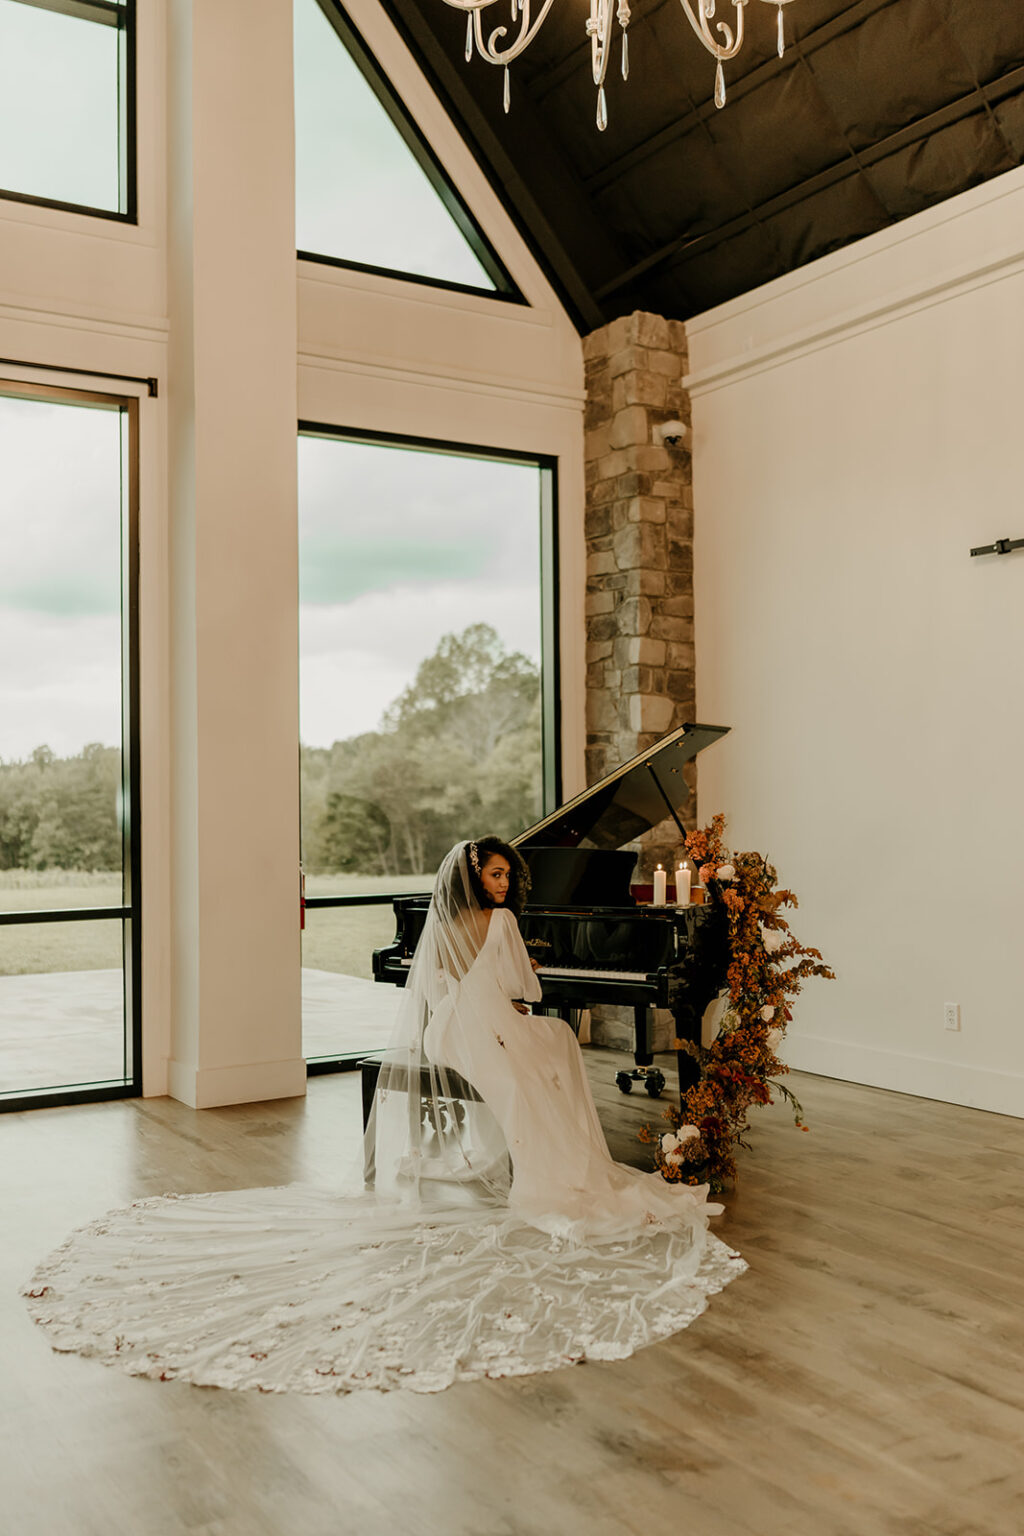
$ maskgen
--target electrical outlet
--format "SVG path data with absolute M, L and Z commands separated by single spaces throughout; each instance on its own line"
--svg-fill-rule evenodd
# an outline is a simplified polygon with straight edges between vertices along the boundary
M 958 1032 L 961 1028 L 960 1004 L 948 1002 L 944 1004 L 944 1028 L 948 1031 Z

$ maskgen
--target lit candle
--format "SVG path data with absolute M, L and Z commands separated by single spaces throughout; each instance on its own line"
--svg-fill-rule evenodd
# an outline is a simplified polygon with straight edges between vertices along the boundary
M 667 893 L 667 873 L 661 864 L 658 864 L 653 876 L 653 905 L 660 906 L 666 905 Z
M 691 869 L 687 864 L 678 864 L 675 871 L 676 906 L 685 906 L 690 904 Z

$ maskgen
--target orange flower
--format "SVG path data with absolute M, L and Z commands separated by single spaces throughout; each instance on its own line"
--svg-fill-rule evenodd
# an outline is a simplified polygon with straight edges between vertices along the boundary
M 724 885 L 717 881 L 710 888 L 725 917 L 730 954 L 727 975 L 731 1011 L 739 1017 L 738 1025 L 700 1053 L 701 1080 L 684 1094 L 681 1108 L 669 1105 L 664 1118 L 676 1129 L 685 1121 L 700 1128 L 701 1139 L 689 1148 L 698 1165 L 683 1175 L 678 1164 L 666 1164 L 658 1149 L 655 1154 L 655 1165 L 669 1182 L 709 1183 L 715 1191 L 737 1176 L 733 1149 L 747 1128 L 747 1113 L 753 1105 L 772 1103 L 771 1083 L 789 1071 L 769 1047 L 762 1010 L 769 1006 L 787 1022 L 792 1018 L 789 1003 L 809 977 L 830 978 L 835 974 L 823 962 L 819 951 L 799 944 L 779 910 L 799 905 L 793 892 L 777 886 L 777 870 L 761 855 L 751 851 L 733 856 L 724 844 L 725 816 L 716 814 L 709 825 L 686 835 L 686 850 L 707 884 L 720 866 L 732 864 L 735 880 Z M 783 936 L 783 945 L 768 956 L 762 941 L 762 926 Z M 790 1102 L 798 1127 L 807 1131 L 798 1102 L 789 1090 L 776 1083 L 781 1094 Z M 639 1134 L 643 1142 L 657 1141 L 657 1135 L 646 1126 Z M 780 956 L 790 963 L 779 969 Z

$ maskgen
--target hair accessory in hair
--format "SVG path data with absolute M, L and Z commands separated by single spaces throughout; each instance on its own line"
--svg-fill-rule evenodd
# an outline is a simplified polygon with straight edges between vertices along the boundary
M 473 869 L 479 877 L 481 873 L 481 869 L 478 850 L 475 842 L 471 841 L 467 844 L 467 855 Z

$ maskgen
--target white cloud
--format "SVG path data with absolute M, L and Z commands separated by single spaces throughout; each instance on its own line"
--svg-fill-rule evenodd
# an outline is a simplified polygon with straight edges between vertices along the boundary
M 35 747 L 46 744 L 59 756 L 74 755 L 89 741 L 115 746 L 121 739 L 120 620 L 115 616 L 61 617 L 0 609 L 0 759 L 8 761 L 27 757 Z
M 116 614 L 120 606 L 121 528 L 121 462 L 119 413 L 8 397 L 0 398 L 0 587 L 0 605 L 52 614 Z
M 0 707 L 0 759 L 22 759 L 44 743 L 60 756 L 77 753 L 87 742 L 119 743 L 121 736 L 120 564 L 121 486 L 120 422 L 118 413 L 12 398 L 0 398 Z
M 300 441 L 300 543 L 302 554 L 301 668 L 302 734 L 307 744 L 320 746 L 377 727 L 382 715 L 444 635 L 482 621 L 494 627 L 507 647 L 539 659 L 539 474 L 533 465 L 305 438 Z M 0 410 L 0 759 L 21 759 L 44 742 L 60 755 L 76 754 L 89 741 L 117 744 L 121 729 L 118 593 L 120 486 L 119 426 L 116 414 L 6 399 Z
M 118 202 L 118 29 L 34 6 L 0 4 L 0 143 L 3 149 L 0 183 L 9 190 L 115 210 Z
M 382 712 L 412 680 L 420 662 L 434 651 L 442 636 L 481 621 L 492 626 L 508 647 L 540 660 L 539 531 L 540 484 L 537 466 L 304 437 L 299 444 L 301 632 L 301 729 L 304 743 L 319 747 L 378 726 Z
M 509 650 L 520 650 L 539 661 L 539 609 L 537 587 L 495 587 L 486 582 L 440 584 L 427 588 L 400 588 L 365 595 L 348 604 L 307 606 L 301 610 L 301 734 L 306 745 L 322 746 L 377 727 L 383 711 L 413 678 L 420 662 L 434 651 L 443 634 L 461 631 L 471 623 L 484 622 L 496 629 Z

